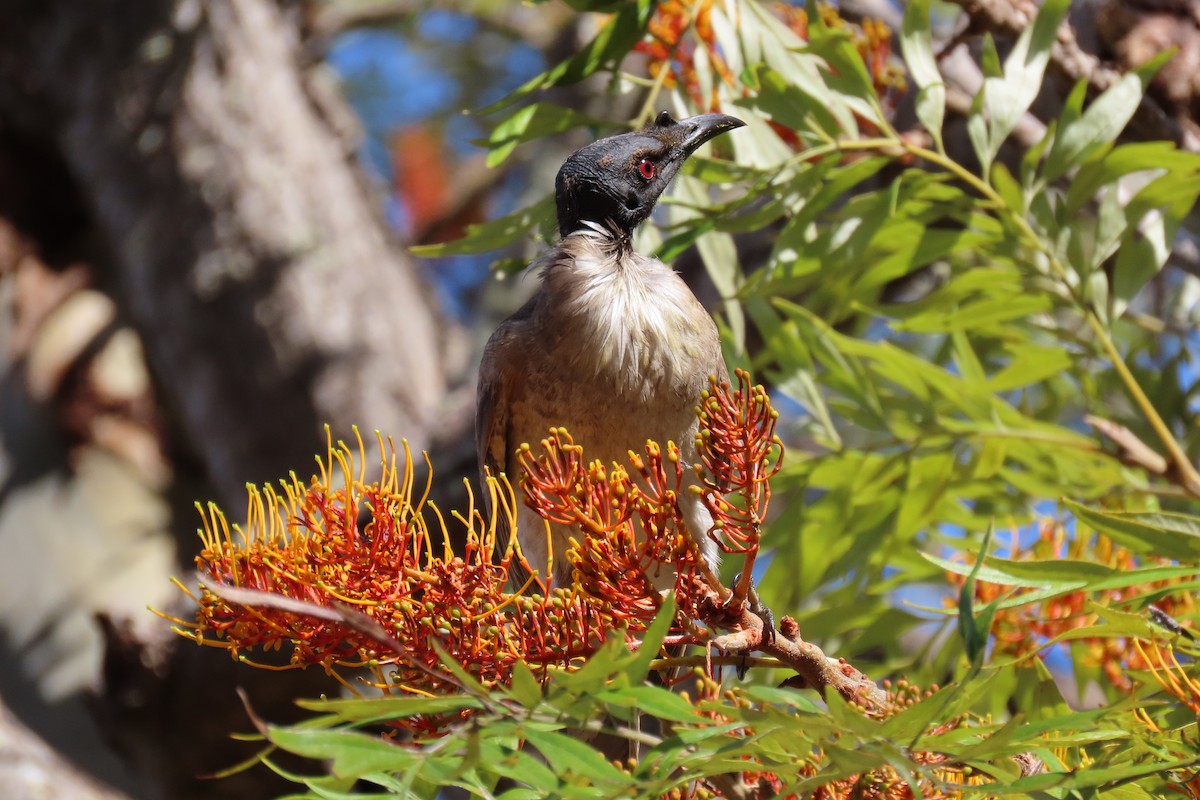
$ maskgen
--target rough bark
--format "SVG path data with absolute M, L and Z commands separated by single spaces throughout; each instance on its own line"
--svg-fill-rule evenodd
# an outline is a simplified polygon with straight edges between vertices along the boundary
M 111 295 L 139 332 L 175 441 L 186 440 L 233 519 L 243 506 L 245 482 L 270 482 L 292 471 L 310 475 L 313 455 L 325 449 L 324 424 L 331 424 L 334 438 L 352 438 L 351 426 L 405 438 L 417 449 L 428 446 L 445 388 L 437 314 L 404 251 L 392 242 L 375 198 L 357 174 L 353 143 L 345 136 L 347 114 L 318 67 L 304 64 L 293 9 L 270 0 L 98 0 L 9 0 L 0 27 L 0 137 L 35 143 L 63 164 L 89 218 L 76 227 L 96 233 L 87 253 L 101 288 Z M 108 732 L 145 780 L 144 796 L 177 798 L 266 797 L 280 792 L 255 778 L 272 777 L 264 768 L 234 780 L 197 781 L 198 775 L 223 769 L 254 751 L 219 749 L 229 732 L 249 727 L 233 687 L 239 681 L 263 717 L 281 721 L 289 698 L 333 690 L 319 673 L 281 674 L 251 670 L 207 649 L 184 646 L 162 626 L 155 642 L 129 636 L 124 625 L 109 626 L 102 713 Z M 27 232 L 45 255 L 61 245 L 52 226 Z
M 0 120 L 26 134 L 55 141 L 109 246 L 118 293 L 143 337 L 160 387 L 226 503 L 240 503 L 246 480 L 271 481 L 292 469 L 305 470 L 323 443 L 322 425 L 332 423 L 335 437 L 348 437 L 351 424 L 409 438 L 418 449 L 426 445 L 433 411 L 444 391 L 435 315 L 407 259 L 390 241 L 370 194 L 355 176 L 350 149 L 314 101 L 300 64 L 296 30 L 278 4 L 266 0 L 51 2 L 10 2 L 0 34 Z

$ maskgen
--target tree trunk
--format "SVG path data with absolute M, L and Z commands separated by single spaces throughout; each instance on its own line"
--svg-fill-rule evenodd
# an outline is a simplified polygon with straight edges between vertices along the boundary
M 359 425 L 370 448 L 375 428 L 424 449 L 430 441 L 447 380 L 441 364 L 438 314 L 403 250 L 393 242 L 374 196 L 360 177 L 344 120 L 351 118 L 319 66 L 304 65 L 296 8 L 268 0 L 8 0 L 0 27 L 0 137 L 35 143 L 65 167 L 67 179 L 57 199 L 67 208 L 77 193 L 88 219 L 71 232 L 53 224 L 27 231 L 46 255 L 84 228 L 90 233 L 87 260 L 140 336 L 175 438 L 187 443 L 232 518 L 243 508 L 246 481 L 271 482 L 292 472 L 311 475 L 313 455 L 324 451 L 326 423 L 336 439 L 353 440 L 351 425 Z M 185 645 L 161 624 L 161 641 L 130 640 L 121 624 L 110 626 L 103 719 L 146 782 L 146 797 L 262 797 L 269 791 L 253 779 L 197 781 L 198 774 L 229 766 L 254 750 L 217 755 L 213 745 L 249 725 L 232 687 L 244 685 L 255 712 L 274 722 L 294 695 L 333 691 L 318 671 L 282 676 L 236 665 L 224 653 Z M 17 613 L 47 628 L 70 609 L 37 607 L 32 597 Z M 15 568 L 53 572 L 51 565 L 25 564 Z M 197 540 L 181 539 L 185 561 Z
M 228 507 L 240 508 L 246 481 L 272 481 L 293 469 L 304 472 L 324 443 L 323 424 L 332 424 L 335 438 L 351 436 L 350 425 L 408 438 L 418 450 L 428 443 L 432 416 L 446 384 L 439 365 L 436 315 L 406 256 L 392 242 L 374 201 L 353 168 L 353 152 L 315 105 L 300 63 L 297 29 L 277 3 L 261 0 L 52 2 L 21 0 L 8 8 L 0 34 L 0 114 L 10 127 L 55 142 L 108 245 L 117 292 L 141 334 L 160 389 Z

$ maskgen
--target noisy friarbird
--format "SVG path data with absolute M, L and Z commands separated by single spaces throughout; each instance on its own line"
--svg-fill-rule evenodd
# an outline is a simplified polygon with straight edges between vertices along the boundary
M 642 452 L 647 440 L 677 443 L 685 465 L 695 461 L 696 407 L 710 376 L 727 379 L 716 324 L 679 275 L 657 259 L 635 253 L 631 237 L 686 160 L 697 148 L 717 135 L 745 125 L 741 120 L 722 114 L 705 114 L 677 121 L 664 111 L 651 125 L 637 131 L 601 139 L 570 155 L 558 173 L 555 191 L 560 242 L 534 262 L 541 272 L 541 288 L 522 308 L 500 325 L 488 342 L 482 360 L 478 392 L 477 445 L 481 472 L 505 473 L 515 486 L 519 480 L 516 452 L 523 442 L 536 449 L 551 427 L 565 427 L 590 461 L 628 464 L 628 451 Z M 548 555 L 545 523 L 535 512 L 519 503 L 516 532 L 525 557 L 534 569 L 544 570 Z M 694 494 L 681 493 L 685 520 L 703 555 L 716 567 L 718 550 L 708 535 L 713 520 Z M 570 530 L 552 527 L 554 586 L 569 586 L 571 569 L 565 558 Z M 660 576 L 668 587 L 675 576 Z M 684 480 L 696 480 L 689 469 Z

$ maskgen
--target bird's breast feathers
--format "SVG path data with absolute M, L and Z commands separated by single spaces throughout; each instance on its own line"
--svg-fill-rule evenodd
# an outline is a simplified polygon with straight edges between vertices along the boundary
M 567 340 L 576 343 L 571 356 L 577 369 L 592 370 L 594 376 L 648 398 L 665 390 L 688 395 L 697 395 L 701 387 L 692 386 L 696 375 L 706 378 L 720 357 L 718 332 L 710 317 L 680 277 L 661 262 L 620 247 L 607 233 L 598 229 L 578 232 L 564 239 L 543 270 L 543 312 L 552 316 Z

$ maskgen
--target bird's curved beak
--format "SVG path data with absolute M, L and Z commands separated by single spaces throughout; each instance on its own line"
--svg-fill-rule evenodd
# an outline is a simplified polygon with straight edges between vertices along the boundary
M 745 126 L 745 122 L 732 116 L 716 113 L 695 116 L 681 120 L 678 124 L 685 127 L 686 132 L 680 146 L 685 156 L 689 156 L 702 145 L 711 139 L 721 134 L 734 129 Z

